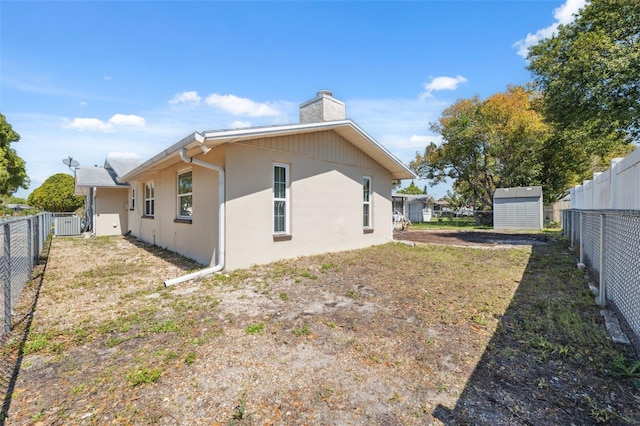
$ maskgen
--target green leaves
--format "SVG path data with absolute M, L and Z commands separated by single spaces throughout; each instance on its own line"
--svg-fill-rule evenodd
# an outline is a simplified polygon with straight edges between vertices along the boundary
M 38 207 L 50 212 L 71 212 L 76 210 L 83 205 L 83 197 L 74 195 L 74 178 L 67 174 L 59 173 L 50 177 L 38 188 L 33 191 L 29 196 L 28 203 L 33 206 Z
M 10 147 L 10 144 L 20 140 L 20 136 L 6 120 L 4 115 L 0 113 L 0 195 L 9 195 L 15 192 L 19 188 L 27 189 L 29 184 L 29 180 L 26 173 L 26 165 L 23 159 L 17 155 L 16 151 Z
M 608 163 L 609 158 L 628 151 L 626 145 L 640 137 L 640 0 L 594 0 L 587 4 L 573 23 L 560 27 L 554 37 L 544 40 L 531 48 L 528 58 L 535 82 L 544 94 L 544 112 L 547 120 L 555 125 L 556 131 L 563 133 L 562 139 L 578 143 L 597 163 Z M 588 175 L 593 170 L 581 170 Z
M 431 124 L 431 129 L 442 136 L 443 142 L 440 146 L 433 143 L 426 147 L 423 155 L 416 153 L 416 159 L 409 164 L 417 174 L 436 183 L 448 179 L 455 179 L 454 189 L 472 202 L 478 209 L 491 208 L 495 187 L 536 185 L 541 183 L 543 167 L 541 157 L 543 145 L 548 135 L 548 128 L 541 115 L 534 107 L 538 99 L 537 94 L 519 86 L 512 86 L 503 93 L 498 93 L 482 101 L 478 97 L 460 100 L 444 111 L 438 122 Z

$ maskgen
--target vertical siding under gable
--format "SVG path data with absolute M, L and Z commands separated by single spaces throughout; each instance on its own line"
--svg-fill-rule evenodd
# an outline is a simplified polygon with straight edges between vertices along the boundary
M 350 143 L 338 134 L 331 130 L 327 131 L 306 134 L 257 139 L 252 141 L 244 142 L 242 144 L 266 149 L 295 154 L 319 160 L 352 166 L 370 169 L 376 167 L 376 162 L 370 157 Z

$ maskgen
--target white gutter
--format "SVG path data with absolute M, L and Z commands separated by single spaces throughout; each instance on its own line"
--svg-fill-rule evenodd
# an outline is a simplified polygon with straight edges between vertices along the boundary
M 186 156 L 186 147 L 180 151 L 180 157 L 184 162 L 198 165 L 218 172 L 219 176 L 218 183 L 218 249 L 218 261 L 216 265 L 208 268 L 165 281 L 164 283 L 165 287 L 178 284 L 186 281 L 200 278 L 222 270 L 224 268 L 225 256 L 225 172 L 223 168 L 210 163 Z M 204 140 L 200 141 L 203 152 L 207 152 L 208 148 L 203 144 Z

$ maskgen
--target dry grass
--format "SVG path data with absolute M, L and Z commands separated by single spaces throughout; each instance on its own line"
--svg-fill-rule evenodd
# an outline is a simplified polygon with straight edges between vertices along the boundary
M 605 418 L 621 422 L 638 421 L 637 396 L 626 381 L 605 376 L 604 369 L 617 357 L 629 355 L 608 341 L 579 274 L 562 243 L 497 250 L 426 245 L 417 247 L 389 244 L 362 250 L 302 258 L 216 276 L 166 289 L 161 282 L 199 266 L 174 254 L 129 239 L 115 238 L 54 238 L 46 267 L 25 292 L 20 312 L 26 320 L 18 323 L 3 349 L 4 367 L 10 376 L 4 405 L 8 412 L 7 424 L 102 424 L 111 422 L 122 424 L 431 424 L 472 421 L 481 424 L 509 424 L 572 419 L 582 424 Z M 493 404 L 487 395 L 475 389 L 482 382 L 495 399 L 502 391 L 501 404 Z M 540 404 L 531 403 L 531 390 L 521 379 L 538 391 Z M 564 398 L 565 404 L 550 406 L 548 402 Z M 36 301 L 33 319 L 27 315 Z M 520 375 L 514 382 L 508 374 Z

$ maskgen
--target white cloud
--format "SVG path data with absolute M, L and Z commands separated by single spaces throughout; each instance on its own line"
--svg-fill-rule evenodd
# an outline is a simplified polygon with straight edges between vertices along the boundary
M 252 126 L 251 122 L 245 121 L 235 121 L 231 123 L 230 124 L 229 128 L 236 129 L 247 128 L 252 127 Z
M 416 135 L 414 134 L 409 138 L 410 146 L 420 147 L 424 148 L 432 142 L 439 146 L 443 142 L 440 136 Z
M 95 131 L 108 132 L 116 130 L 117 128 L 134 126 L 135 127 L 144 127 L 147 121 L 142 117 L 134 115 L 115 114 L 106 122 L 96 118 L 74 118 L 73 120 L 64 122 L 62 127 L 66 128 L 80 130 L 91 130 Z
M 251 116 L 256 117 L 275 116 L 279 116 L 280 112 L 267 104 L 268 103 L 260 103 L 246 98 L 242 98 L 231 94 L 225 95 L 221 95 L 214 93 L 206 98 L 205 102 L 209 105 L 217 107 L 234 115 Z
M 113 126 L 144 126 L 146 122 L 144 118 L 136 115 L 115 114 L 109 121 L 109 124 Z
M 423 99 L 433 97 L 433 91 L 450 90 L 456 90 L 459 84 L 466 83 L 467 79 L 459 74 L 455 77 L 442 76 L 436 77 L 431 77 L 431 82 L 424 84 L 425 91 L 421 93 L 420 98 Z
M 83 107 L 89 106 L 88 105 L 88 103 L 83 101 L 81 103 L 80 101 L 80 106 Z
M 182 104 L 180 103 L 191 105 L 198 106 L 202 98 L 198 94 L 196 91 L 186 91 L 177 94 L 168 102 L 171 104 Z
M 559 25 L 565 25 L 571 23 L 575 19 L 575 15 L 585 6 L 587 0 L 566 0 L 565 3 L 554 10 L 553 14 L 555 21 L 550 26 L 540 29 L 533 34 L 529 32 L 525 38 L 517 41 L 513 46 L 518 49 L 518 54 L 526 59 L 530 47 L 545 39 L 553 36 L 556 32 Z

